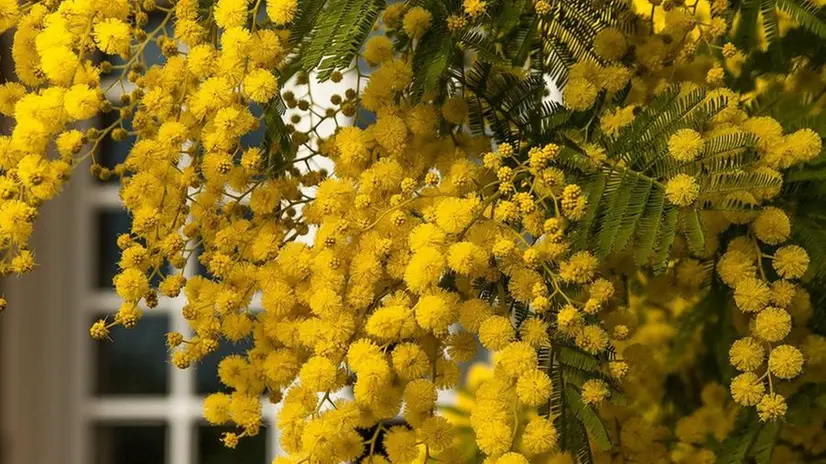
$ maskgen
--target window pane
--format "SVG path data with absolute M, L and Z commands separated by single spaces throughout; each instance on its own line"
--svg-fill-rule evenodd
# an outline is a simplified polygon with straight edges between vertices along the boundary
M 219 349 L 203 358 L 201 362 L 196 366 L 196 390 L 198 394 L 203 395 L 218 392 L 229 392 L 231 391 L 218 380 L 218 363 L 225 357 L 232 354 L 242 354 L 252 348 L 252 340 L 245 339 L 236 344 L 223 340 L 222 341 Z
M 118 271 L 118 263 L 121 252 L 117 245 L 117 238 L 120 234 L 129 233 L 131 226 L 131 219 L 127 213 L 123 211 L 100 211 L 97 216 L 97 224 L 96 229 L 98 233 L 96 244 L 98 248 L 96 282 L 98 288 L 109 288 L 113 287 L 112 280 Z
M 130 135 L 122 141 L 116 141 L 108 136 L 103 138 L 99 144 L 95 156 L 95 160 L 101 165 L 110 169 L 114 169 L 116 165 L 124 162 L 128 154 L 130 149 L 137 139 L 136 135 Z M 114 124 L 119 118 L 119 113 L 116 109 L 100 115 L 98 128 L 102 130 Z M 124 126 L 126 130 L 132 130 L 131 124 L 131 120 L 126 120 Z M 108 182 L 116 182 L 119 180 L 118 176 L 112 175 Z M 121 105 L 116 102 L 116 106 Z
M 169 369 L 165 344 L 165 335 L 169 328 L 168 318 L 163 315 L 146 313 L 135 328 L 128 329 L 118 326 L 113 328 L 110 337 L 112 341 L 92 341 L 95 345 L 97 365 L 95 388 L 94 395 L 163 395 L 169 393 L 168 374 Z
M 266 453 L 266 429 L 262 427 L 260 433 L 254 437 L 247 437 L 241 438 L 238 446 L 234 449 L 227 448 L 219 441 L 224 432 L 239 432 L 236 428 L 217 427 L 201 425 L 197 427 L 197 447 L 196 464 L 269 464 Z
M 94 442 L 93 451 L 95 464 L 166 464 L 166 448 L 167 426 L 163 424 L 141 424 L 119 425 L 98 424 L 93 434 Z
M 112 280 L 119 271 L 119 262 L 121 255 L 121 251 L 117 245 L 117 237 L 122 234 L 129 233 L 131 229 L 131 218 L 127 212 L 119 210 L 109 211 L 104 211 L 97 212 L 97 222 L 96 229 L 98 233 L 95 244 L 97 251 L 96 288 L 101 289 L 113 288 Z M 162 281 L 162 276 L 158 273 L 153 273 L 151 281 L 152 286 L 156 286 Z M 161 271 L 165 274 L 170 272 L 171 266 L 165 261 Z

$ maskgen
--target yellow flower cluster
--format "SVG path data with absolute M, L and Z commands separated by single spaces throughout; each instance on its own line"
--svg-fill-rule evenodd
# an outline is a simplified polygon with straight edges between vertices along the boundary
M 541 103 L 527 110 L 503 94 L 549 72 L 527 69 L 546 59 L 543 47 L 522 46 L 529 62 L 524 67 L 502 41 L 519 36 L 557 46 L 545 26 L 568 13 L 569 3 L 540 0 L 524 3 L 536 35 L 495 29 L 503 2 L 466 0 L 435 7 L 425 2 L 365 6 L 385 34 L 373 34 L 351 58 L 370 67 L 319 71 L 336 84 L 351 74 L 355 85 L 323 103 L 315 99 L 305 53 L 324 55 L 311 68 L 337 61 L 310 46 L 295 31 L 312 30 L 312 20 L 339 11 L 293 0 L 216 0 L 207 10 L 196 0 L 171 3 L 77 0 L 22 4 L 0 0 L 0 31 L 15 27 L 13 55 L 18 81 L 0 85 L 0 113 L 15 120 L 9 134 L 0 136 L 0 274 L 30 272 L 35 262 L 28 243 L 40 204 L 56 196 L 74 169 L 90 158 L 94 176 L 120 179 L 120 199 L 132 218 L 131 231 L 116 239 L 121 255 L 112 287 L 124 302 L 112 320 L 98 320 L 89 335 L 104 340 L 115 325 L 131 328 L 162 298 L 183 298 L 187 331 L 166 334 L 172 364 L 188 369 L 222 346 L 251 340 L 251 349 L 222 358 L 217 375 L 228 391 L 207 396 L 202 411 L 209 424 L 237 427 L 221 439 L 228 448 L 261 431 L 262 399 L 280 405 L 275 422 L 285 455 L 275 464 L 475 462 L 490 464 L 569 463 L 587 446 L 597 462 L 715 462 L 714 446 L 732 433 L 739 406 L 753 407 L 762 422 L 785 416 L 788 379 L 816 377 L 826 361 L 826 339 L 803 328 L 813 309 L 802 284 L 812 263 L 805 249 L 792 243 L 790 209 L 779 200 L 786 170 L 813 161 L 823 150 L 820 134 L 810 129 L 787 130 L 777 119 L 748 112 L 755 96 L 734 91 L 741 51 L 723 39 L 733 16 L 726 2 L 645 2 L 645 8 L 627 9 L 612 2 L 585 50 L 572 49 L 580 60 L 565 69 L 561 107 Z M 734 297 L 733 327 L 742 335 L 728 348 L 729 362 L 736 371 L 727 397 L 723 380 L 685 374 L 706 351 L 696 325 L 680 326 L 704 302 L 719 276 Z M 105 168 L 96 160 L 98 145 L 105 139 L 135 138 L 123 163 Z M 464 387 L 459 398 L 473 397 L 461 418 L 437 407 L 439 393 Z M 475 381 L 463 381 L 463 364 L 491 353 L 491 369 Z M 656 241 L 662 272 L 655 276 L 634 252 Z M 451 41 L 450 57 L 423 72 L 421 58 L 443 46 L 433 39 Z M 805 430 L 789 441 L 815 451 L 818 433 Z M 89 129 L 87 120 L 111 111 L 118 115 L 109 127 Z M 690 378 L 698 392 L 670 392 L 667 382 Z M 666 114 L 664 97 L 697 101 Z M 152 43 L 160 49 L 162 63 L 150 66 L 146 55 Z M 182 271 L 194 259 L 206 271 L 192 277 Z M 555 108 L 569 122 L 558 128 L 546 109 Z M 264 145 L 248 141 L 257 130 L 267 132 Z M 462 46 L 481 51 L 463 58 Z M 628 201 L 647 186 L 642 201 Z M 292 112 L 280 121 L 282 105 Z
M 732 344 L 729 354 L 731 364 L 742 373 L 731 381 L 731 393 L 736 402 L 745 406 L 756 406 L 762 421 L 773 420 L 784 415 L 787 408 L 784 397 L 774 392 L 778 382 L 771 379 L 792 379 L 801 374 L 805 358 L 799 349 L 791 345 L 782 343 L 792 330 L 792 316 L 788 309 L 800 291 L 794 280 L 803 277 L 809 265 L 809 257 L 803 248 L 795 245 L 787 245 L 776 248 L 773 255 L 767 255 L 762 248 L 768 245 L 780 245 L 788 239 L 790 231 L 789 219 L 783 211 L 774 207 L 766 207 L 751 221 L 751 234 L 732 240 L 716 266 L 722 280 L 734 289 L 734 300 L 741 311 L 752 316 L 750 335 L 737 340 Z M 771 283 L 767 278 L 767 259 L 779 278 Z M 758 372 L 765 367 L 764 373 Z

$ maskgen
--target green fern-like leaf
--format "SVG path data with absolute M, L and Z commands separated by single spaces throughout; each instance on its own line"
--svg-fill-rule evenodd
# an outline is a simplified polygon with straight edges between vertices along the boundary
M 792 228 L 793 238 L 806 250 L 810 257 L 810 261 L 814 276 L 820 279 L 826 279 L 826 227 L 826 219 L 815 215 L 810 215 L 805 213 L 795 215 L 792 221 Z
M 316 20 L 326 4 L 328 0 L 306 0 L 299 3 L 298 8 L 296 12 L 296 16 L 290 26 L 290 41 L 292 45 L 296 45 L 309 36 L 316 24 Z
M 777 0 L 777 8 L 785 13 L 795 20 L 800 26 L 821 38 L 826 38 L 826 11 L 809 0 Z
M 372 29 L 386 2 L 378 0 L 329 0 L 328 4 L 318 15 L 301 56 L 302 67 L 306 70 L 317 69 L 319 81 L 324 81 L 328 79 L 334 70 L 349 67 Z
M 690 309 L 680 314 L 675 324 L 677 330 L 669 354 L 669 364 L 676 363 L 684 354 L 687 347 L 691 345 L 694 341 L 699 329 L 712 318 L 716 316 L 718 310 L 724 302 L 725 294 L 719 291 L 711 291 L 698 303 Z
M 478 58 L 488 63 L 495 64 L 504 65 L 508 63 L 506 57 L 502 56 L 502 53 L 483 31 L 471 29 L 464 32 L 459 39 L 459 43 L 465 48 L 475 53 Z
M 560 346 L 556 353 L 557 353 L 557 359 L 560 364 L 578 369 L 587 372 L 598 372 L 600 365 L 600 361 L 593 356 L 574 348 L 564 346 Z
M 416 73 L 414 81 L 414 89 L 416 97 L 420 97 L 423 93 L 436 88 L 441 80 L 445 77 L 452 54 L 455 54 L 453 43 L 445 27 L 435 26 L 429 30 L 421 40 L 415 51 L 413 59 L 413 68 Z
M 741 411 L 736 419 L 735 424 L 731 433 L 724 441 L 718 454 L 718 463 L 723 464 L 740 464 L 744 463 L 751 447 L 760 431 L 760 426 L 755 408 L 746 408 Z
M 606 451 L 610 449 L 612 445 L 606 428 L 598 414 L 590 407 L 584 403 L 578 391 L 572 387 L 568 386 L 565 391 L 566 402 L 569 406 L 577 420 L 581 422 L 588 433 L 588 435 L 601 450 Z
M 495 70 L 489 63 L 477 62 L 468 71 L 452 70 L 450 75 L 464 85 L 465 89 L 471 92 L 469 100 L 470 125 L 474 133 L 482 134 L 490 130 L 498 141 L 515 141 L 519 133 L 532 118 L 538 108 L 542 108 L 545 85 L 544 79 L 540 76 L 518 77 L 512 73 Z
M 683 229 L 691 252 L 697 254 L 701 253 L 705 247 L 705 233 L 700 218 L 699 214 L 697 209 L 692 208 L 687 210 L 683 210 L 682 221 Z
M 733 43 L 741 49 L 750 50 L 756 43 L 758 24 L 758 20 L 761 7 L 761 0 L 745 0 L 740 4 L 739 14 L 740 18 L 733 38 Z
M 773 422 L 763 425 L 755 440 L 750 451 L 755 460 L 756 464 L 770 464 L 773 451 L 778 438 L 779 432 L 782 425 L 778 422 Z

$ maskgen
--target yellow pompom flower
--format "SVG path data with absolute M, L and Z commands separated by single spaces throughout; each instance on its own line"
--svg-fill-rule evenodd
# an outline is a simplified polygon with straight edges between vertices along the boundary
M 621 379 L 626 376 L 629 370 L 628 362 L 623 361 L 613 361 L 609 363 L 609 372 L 611 376 L 617 379 Z
M 735 341 L 732 345 L 729 351 L 729 358 L 732 365 L 740 371 L 752 371 L 758 368 L 763 362 L 765 358 L 765 351 L 758 341 L 751 337 L 745 337 Z
M 84 134 L 77 130 L 69 130 L 61 133 L 56 140 L 56 144 L 59 154 L 63 157 L 69 157 L 79 152 L 84 144 Z
M 476 18 L 484 12 L 486 8 L 486 1 L 482 0 L 463 0 L 463 8 L 465 13 L 472 18 Z
M 594 38 L 594 51 L 601 57 L 608 60 L 619 60 L 627 52 L 627 43 L 624 35 L 620 30 L 610 27 L 601 30 Z
M 392 361 L 393 367 L 399 376 L 403 379 L 407 380 L 419 378 L 429 373 L 431 369 L 430 363 L 426 354 L 419 345 L 412 343 L 403 343 L 398 345 L 393 349 L 392 356 Z
M 757 237 L 763 242 L 770 245 L 777 245 L 787 240 L 791 232 L 791 226 L 789 218 L 784 211 L 776 207 L 765 207 L 752 223 L 752 229 Z
M 411 39 L 420 39 L 429 28 L 431 23 L 432 17 L 431 13 L 425 9 L 419 6 L 414 7 L 409 9 L 405 15 L 403 21 L 403 29 Z
M 114 18 L 109 18 L 98 23 L 94 28 L 94 34 L 95 42 L 100 50 L 105 53 L 112 55 L 117 54 L 125 58 L 129 53 L 131 38 L 131 31 L 129 25 L 122 21 Z
M 467 103 L 463 97 L 455 96 L 446 100 L 441 109 L 442 115 L 447 122 L 458 125 L 464 123 L 468 113 Z
M 366 43 L 362 55 L 369 65 L 376 66 L 393 58 L 393 43 L 389 38 L 383 35 L 377 35 L 370 38 Z
M 566 305 L 557 313 L 557 326 L 559 330 L 568 335 L 574 335 L 575 333 L 580 327 L 582 323 L 582 317 L 579 311 L 573 305 Z
M 455 234 L 460 232 L 466 228 L 472 220 L 476 211 L 477 201 L 469 199 L 453 198 L 447 198 L 439 203 L 436 209 L 436 223 L 444 232 Z
M 230 396 L 224 393 L 213 393 L 206 397 L 203 404 L 203 413 L 204 417 L 210 424 L 217 425 L 222 425 L 230 420 L 230 411 L 229 413 L 231 399 Z
M 717 264 L 717 270 L 720 277 L 727 285 L 734 287 L 740 281 L 747 278 L 753 278 L 756 272 L 756 268 L 753 261 L 749 255 L 737 249 L 729 249 L 720 259 Z
M 523 450 L 529 455 L 534 455 L 548 452 L 556 447 L 558 439 L 558 433 L 555 427 L 553 426 L 553 422 L 543 417 L 534 417 L 526 425 L 521 438 Z
M 18 1 L 14 0 L 2 0 L 0 3 L 0 33 L 4 32 L 17 24 L 20 14 Z
M 783 280 L 778 280 L 773 283 L 771 288 L 772 292 L 771 301 L 774 306 L 785 308 L 789 306 L 794 298 L 798 290 L 797 286 L 791 282 Z
M 688 162 L 696 160 L 702 152 L 704 148 L 704 142 L 701 135 L 696 131 L 692 129 L 680 129 L 669 138 L 668 145 L 669 155 L 674 159 L 680 162 Z
M 516 391 L 520 401 L 530 406 L 537 406 L 547 401 L 551 392 L 551 383 L 550 379 L 546 373 L 538 369 L 530 369 L 520 374 L 517 381 L 516 387 Z
M 536 350 L 528 344 L 522 341 L 518 341 L 507 344 L 501 351 L 496 365 L 507 377 L 515 378 L 521 375 L 528 370 L 535 368 L 537 361 L 537 357 Z
M 735 302 L 740 310 L 744 312 L 751 313 L 760 311 L 768 305 L 771 297 L 771 291 L 764 281 L 753 277 L 747 277 L 736 281 L 734 294 Z
M 580 251 L 571 256 L 569 259 L 560 264 L 559 274 L 561 278 L 567 282 L 582 284 L 588 283 L 593 280 L 599 261 L 589 251 Z
M 785 338 L 789 333 L 791 329 L 791 317 L 789 313 L 783 309 L 772 307 L 768 307 L 757 314 L 754 320 L 754 333 L 763 340 L 770 342 L 776 342 Z
M 583 111 L 588 109 L 595 101 L 599 90 L 590 82 L 583 78 L 573 78 L 567 82 L 563 90 L 563 102 L 566 107 L 575 111 Z
M 14 116 L 15 108 L 16 103 L 22 99 L 27 93 L 26 87 L 16 82 L 8 82 L 0 85 L 0 113 L 1 113 L 7 116 Z
M 413 462 L 418 456 L 417 439 L 415 433 L 403 426 L 393 426 L 387 433 L 384 439 L 384 446 L 391 463 L 396 464 L 404 464 Z
M 548 334 L 548 324 L 539 318 L 530 318 L 523 322 L 519 329 L 521 339 L 526 342 L 535 347 L 550 346 L 550 338 Z
M 408 132 L 403 120 L 399 117 L 391 114 L 386 114 L 379 117 L 373 128 L 373 134 L 378 144 L 392 154 L 401 154 L 404 150 L 407 144 Z
M 471 299 L 462 303 L 459 309 L 459 322 L 465 330 L 473 333 L 477 333 L 483 321 L 492 315 L 492 308 L 488 303 L 480 299 Z
M 380 340 L 390 340 L 407 338 L 412 336 L 417 328 L 413 311 L 406 307 L 399 305 L 392 305 L 379 308 L 368 318 L 365 329 L 368 334 Z
M 781 345 L 774 348 L 771 352 L 769 356 L 768 366 L 771 373 L 776 376 L 783 379 L 790 379 L 796 377 L 801 373 L 804 361 L 802 353 L 795 347 L 788 345 Z
M 444 257 L 438 249 L 431 247 L 424 247 L 416 252 L 416 253 L 407 265 L 404 275 L 404 279 L 412 291 L 421 293 L 433 287 L 438 281 L 445 269 L 446 265 Z
M 448 354 L 452 360 L 459 362 L 466 362 L 470 361 L 475 357 L 477 350 L 477 340 L 474 333 L 466 331 L 459 331 L 451 334 L 446 341 Z
M 455 302 L 444 293 L 436 293 L 427 295 L 421 297 L 414 308 L 416 320 L 421 327 L 436 333 L 442 333 L 447 331 L 448 327 L 456 321 L 458 317 L 458 308 Z
M 71 50 L 65 47 L 57 47 L 46 50 L 42 53 L 41 68 L 46 77 L 55 84 L 69 86 L 74 78 L 80 63 L 79 57 Z
M 714 66 L 706 73 L 706 82 L 711 85 L 719 85 L 723 83 L 725 76 L 725 70 L 720 66 Z
M 246 23 L 248 12 L 248 2 L 245 0 L 218 0 L 215 4 L 213 11 L 213 15 L 216 25 L 223 29 L 235 27 L 242 27 Z
M 479 338 L 482 345 L 487 349 L 496 351 L 502 349 L 509 344 L 511 340 L 515 337 L 515 332 L 510 322 L 507 318 L 500 316 L 491 316 L 483 321 L 479 327 Z
M 625 88 L 628 83 L 631 76 L 631 72 L 627 67 L 619 65 L 607 66 L 601 69 L 598 74 L 598 81 L 602 88 L 612 93 L 616 93 Z M 626 118 L 631 120 L 634 110 L 634 105 L 629 105 L 622 109 Z M 592 150 L 588 155 L 594 159 L 598 159 L 600 155 L 594 156 L 600 150 Z
M 312 391 L 319 392 L 327 392 L 334 388 L 336 383 L 337 369 L 333 362 L 322 356 L 316 356 L 309 359 L 300 369 L 299 376 L 302 385 Z
M 237 391 L 231 395 L 230 412 L 231 420 L 240 426 L 246 429 L 256 430 L 260 427 L 261 419 L 261 403 L 259 397 L 241 393 Z
M 441 416 L 434 416 L 426 419 L 416 427 L 416 433 L 420 441 L 427 446 L 429 450 L 440 452 L 449 448 L 456 436 L 456 431 L 448 420 Z
M 732 397 L 735 402 L 743 406 L 753 406 L 760 402 L 765 390 L 765 386 L 755 373 L 751 372 L 747 372 L 734 377 L 730 386 Z
M 787 405 L 784 397 L 775 393 L 770 393 L 763 396 L 763 397 L 757 405 L 757 409 L 759 417 L 762 422 L 767 422 L 776 420 L 784 416 L 787 410 Z
M 529 464 L 528 459 L 520 453 L 512 452 L 508 452 L 499 457 L 496 461 L 496 464 Z
M 809 264 L 809 257 L 805 250 L 801 247 L 796 245 L 787 245 L 776 250 L 772 260 L 772 265 L 779 275 L 785 279 L 794 279 L 802 277 L 805 273 Z
M 483 249 L 477 245 L 471 242 L 458 242 L 449 247 L 447 260 L 449 267 L 460 274 L 467 275 L 475 274 L 487 267 L 488 257 Z
M 267 0 L 266 12 L 268 17 L 275 24 L 280 26 L 290 23 L 294 18 L 297 8 L 297 0 Z
M 253 328 L 253 322 L 247 314 L 243 313 L 231 313 L 224 317 L 221 328 L 221 332 L 227 340 L 236 343 L 249 336 Z
M 793 157 L 797 160 L 803 162 L 811 160 L 821 153 L 822 149 L 822 137 L 816 132 L 808 127 L 797 131 L 787 136 L 786 141 Z
M 133 268 L 124 270 L 119 274 L 115 276 L 113 280 L 115 287 L 116 293 L 127 302 L 136 302 L 145 296 L 150 291 L 149 282 L 145 274 L 139 270 Z
M 576 334 L 575 340 L 577 345 L 588 353 L 595 354 L 603 351 L 608 347 L 609 341 L 608 335 L 604 329 L 596 325 L 588 325 Z
M 590 379 L 583 383 L 582 390 L 582 399 L 585 404 L 590 404 L 594 405 L 599 404 L 610 396 L 610 390 L 607 384 L 602 379 Z
M 429 411 L 434 407 L 437 399 L 436 387 L 430 380 L 424 379 L 419 379 L 409 382 L 405 387 L 403 396 L 407 409 L 415 411 Z
M 257 69 L 252 71 L 244 78 L 243 83 L 244 93 L 253 101 L 257 103 L 266 103 L 275 95 L 278 89 L 277 81 L 274 75 L 270 72 L 264 69 Z
M 64 107 L 68 115 L 74 119 L 79 120 L 83 120 L 88 119 L 96 115 L 98 111 L 101 99 L 98 91 L 85 85 L 75 85 L 70 88 L 64 96 Z
M 511 448 L 513 435 L 511 428 L 508 424 L 500 421 L 487 421 L 474 428 L 476 436 L 476 443 L 480 450 L 488 454 L 502 454 Z
M 699 194 L 699 186 L 697 182 L 693 177 L 686 174 L 678 174 L 667 181 L 665 188 L 666 195 L 669 201 L 678 206 L 688 206 L 694 203 Z

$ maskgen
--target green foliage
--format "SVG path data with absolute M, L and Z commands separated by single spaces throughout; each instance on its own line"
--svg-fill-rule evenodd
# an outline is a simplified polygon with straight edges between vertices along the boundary
M 301 58 L 303 69 L 315 69 L 318 73 L 318 80 L 323 81 L 328 79 L 334 70 L 348 67 L 355 58 L 373 27 L 380 12 L 385 7 L 385 2 L 377 0 L 329 0 L 325 8 L 318 13 L 313 26 L 309 33 Z
M 439 22 L 428 30 L 422 39 L 420 45 L 416 48 L 413 58 L 413 68 L 415 73 L 414 84 L 415 97 L 420 99 L 423 93 L 436 89 L 443 81 L 452 56 L 458 53 L 443 22 Z
M 734 430 L 723 443 L 718 454 L 718 464 L 738 464 L 746 462 L 753 462 L 757 464 L 770 464 L 772 452 L 782 425 L 778 422 L 767 423 L 760 421 L 754 409 L 740 411 L 735 424 Z
M 777 0 L 776 4 L 777 9 L 788 15 L 793 19 L 804 29 L 813 33 L 822 39 L 826 38 L 826 11 L 809 0 Z
M 736 420 L 733 432 L 725 439 L 718 455 L 718 463 L 723 464 L 737 464 L 745 462 L 747 456 L 760 431 L 761 425 L 758 419 L 756 411 L 752 408 L 741 410 Z
M 296 17 L 293 21 L 290 27 L 290 41 L 292 45 L 296 45 L 307 38 L 313 30 L 316 25 L 316 20 L 329 0 L 306 0 L 300 2 Z
M 731 24 L 736 26 L 731 37 L 733 43 L 747 54 L 747 60 L 739 77 L 732 82 L 734 89 L 744 91 L 752 90 L 755 81 L 753 77 L 769 73 L 786 73 L 796 65 L 796 60 L 804 56 L 808 58 L 813 68 L 823 63 L 826 56 L 822 39 L 826 37 L 826 11 L 810 0 L 743 0 L 734 2 L 734 10 L 738 15 L 731 14 L 728 18 Z M 801 26 L 785 32 L 781 36 L 779 24 L 780 13 Z M 735 17 L 739 18 L 737 22 L 732 22 Z M 764 43 L 757 39 L 763 37 Z
M 578 460 L 582 464 L 593 464 L 593 458 L 586 428 L 582 421 L 578 419 L 575 410 L 569 403 L 566 384 L 560 368 L 554 364 L 553 355 L 550 350 L 546 350 L 544 360 L 541 354 L 540 359 L 548 363 L 549 376 L 552 381 L 552 389 L 548 407 L 548 411 L 553 419 L 555 428 L 559 431 L 559 446 L 561 450 L 570 451 Z M 539 414 L 545 414 L 544 410 L 540 410 Z
M 520 131 L 524 130 L 530 122 L 545 117 L 545 112 L 553 111 L 557 106 L 543 106 L 546 84 L 541 76 L 530 76 L 524 79 L 511 73 L 496 69 L 488 63 L 478 62 L 466 71 L 452 69 L 452 77 L 456 78 L 471 95 L 468 99 L 470 126 L 474 134 L 484 134 L 491 131 L 498 141 L 515 141 L 519 139 Z M 541 108 L 546 108 L 544 112 Z
M 594 52 L 593 41 L 599 31 L 607 27 L 616 27 L 627 30 L 632 26 L 620 19 L 628 8 L 628 2 L 617 0 L 610 0 L 597 3 L 587 0 L 568 0 L 570 1 L 552 2 L 552 11 L 542 17 L 538 25 L 538 34 L 541 44 L 535 52 L 534 57 L 541 65 L 542 71 L 560 87 L 567 78 L 568 67 L 579 61 L 603 62 Z
M 565 395 L 566 400 L 575 417 L 579 420 L 588 432 L 589 437 L 594 441 L 599 448 L 605 451 L 610 449 L 612 445 L 605 426 L 597 413 L 589 406 L 584 403 L 580 394 L 577 390 L 570 386 L 566 386 Z
M 717 320 L 720 307 L 725 305 L 725 294 L 719 289 L 713 287 L 694 307 L 686 310 L 678 316 L 676 323 L 676 333 L 671 345 L 671 349 L 669 353 L 669 365 L 678 362 L 685 354 L 687 348 L 696 341 L 700 332 L 706 324 Z
M 670 250 L 679 229 L 683 231 L 691 251 L 698 254 L 705 248 L 705 232 L 697 209 L 675 207 L 665 198 L 665 181 L 679 173 L 693 176 L 700 185 L 701 198 L 698 204 L 701 209 L 724 210 L 737 210 L 750 207 L 726 197 L 731 193 L 764 188 L 773 189 L 781 187 L 781 180 L 765 172 L 746 170 L 757 164 L 753 135 L 740 133 L 718 135 L 707 140 L 703 152 L 696 161 L 680 162 L 668 155 L 668 139 L 677 130 L 687 128 L 700 129 L 730 104 L 728 97 L 722 94 L 710 94 L 701 88 L 685 93 L 673 87 L 655 99 L 641 111 L 633 121 L 615 136 L 599 135 L 599 140 L 609 158 L 616 164 L 597 173 L 585 173 L 582 179 L 590 204 L 574 242 L 577 247 L 592 247 L 598 257 L 605 257 L 632 247 L 637 263 L 650 266 L 656 270 L 664 269 L 670 256 Z
M 282 116 L 286 110 L 286 108 L 280 96 L 275 98 L 265 107 L 262 122 L 264 129 L 264 137 L 262 145 L 266 165 L 270 171 L 275 170 L 279 170 L 289 164 L 295 157 L 296 149 L 289 135 Z

